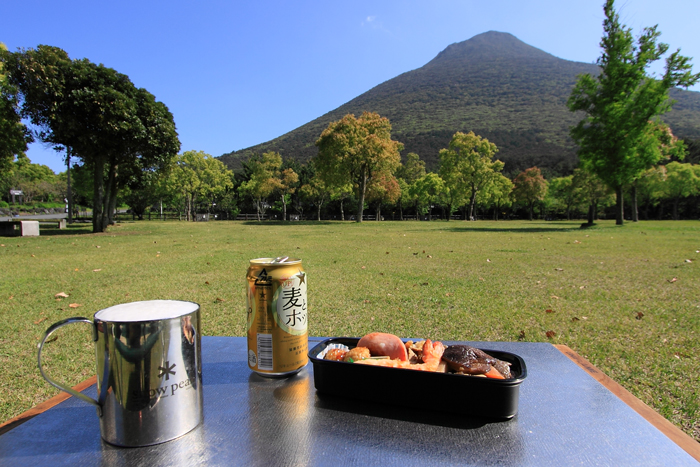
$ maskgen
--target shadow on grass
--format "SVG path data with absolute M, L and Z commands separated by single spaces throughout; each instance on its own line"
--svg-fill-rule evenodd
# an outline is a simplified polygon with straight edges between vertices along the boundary
M 93 234 L 92 229 L 92 224 L 70 224 L 72 225 L 67 225 L 65 229 L 61 229 L 48 227 L 40 227 L 40 236 L 52 237 L 55 236 L 69 236 L 82 235 Z
M 552 232 L 575 231 L 581 230 L 581 222 L 568 222 L 558 222 L 555 224 L 551 222 L 534 222 L 525 227 L 521 224 L 517 227 L 509 228 L 505 222 L 503 227 L 497 227 L 492 225 L 486 226 L 482 224 L 481 226 L 477 223 L 465 225 L 452 226 L 441 229 L 456 232 L 510 232 L 515 233 L 519 232 L 528 233 L 541 233 Z

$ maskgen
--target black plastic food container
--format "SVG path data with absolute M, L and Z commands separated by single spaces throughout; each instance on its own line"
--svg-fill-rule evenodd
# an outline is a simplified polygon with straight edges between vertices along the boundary
M 330 344 L 342 344 L 350 348 L 357 346 L 358 338 L 333 338 L 322 341 L 309 351 L 309 358 L 313 365 L 315 388 L 319 393 L 414 408 L 496 419 L 510 419 L 518 413 L 519 387 L 527 375 L 526 365 L 522 358 L 512 353 L 485 349 L 481 349 L 492 356 L 510 363 L 513 379 L 503 380 L 445 373 L 426 372 L 407 369 L 388 368 L 319 359 L 318 355 Z M 421 397 L 416 395 L 424 391 L 432 394 L 436 397 Z

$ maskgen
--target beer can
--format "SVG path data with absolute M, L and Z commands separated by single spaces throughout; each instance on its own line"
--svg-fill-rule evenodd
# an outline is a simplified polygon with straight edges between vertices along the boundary
M 251 370 L 263 376 L 289 376 L 301 370 L 308 362 L 307 350 L 308 346 L 307 276 L 302 267 L 301 259 L 285 257 L 261 258 L 251 260 L 247 272 L 247 325 L 248 363 Z

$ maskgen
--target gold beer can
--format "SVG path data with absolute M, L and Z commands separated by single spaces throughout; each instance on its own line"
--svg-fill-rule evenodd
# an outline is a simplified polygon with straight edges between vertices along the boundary
M 251 259 L 247 272 L 247 325 L 248 363 L 251 370 L 263 376 L 288 376 L 296 373 L 308 363 L 308 355 L 307 276 L 302 267 L 301 259 L 279 257 Z

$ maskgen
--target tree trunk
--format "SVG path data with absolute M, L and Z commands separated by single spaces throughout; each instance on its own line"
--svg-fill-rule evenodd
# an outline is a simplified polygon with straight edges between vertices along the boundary
M 103 216 L 104 204 L 104 168 L 106 161 L 102 155 L 95 158 L 94 166 L 94 170 L 93 213 L 92 219 L 93 227 L 93 233 L 104 232 L 105 229 Z
M 71 153 L 71 149 L 69 146 L 67 149 L 67 157 L 66 161 L 67 169 L 67 197 L 68 213 L 68 217 L 67 221 L 69 225 L 73 223 L 73 202 L 72 197 L 71 176 L 70 165 Z
M 110 165 L 108 181 L 109 185 L 109 195 L 106 201 L 106 226 L 113 225 L 117 201 L 117 165 Z
M 474 220 L 474 207 L 475 203 L 476 191 L 472 189 L 472 193 L 470 197 L 469 206 L 469 220 Z
M 360 180 L 359 193 L 359 200 L 357 212 L 357 217 L 356 222 L 361 223 L 363 214 L 365 193 L 367 184 L 367 175 L 366 168 Z
M 376 212 L 376 221 L 380 221 L 381 219 L 381 202 L 378 202 Z
M 341 221 L 344 221 L 344 209 L 343 207 L 344 203 L 344 199 L 342 198 L 341 197 L 340 203 Z
M 637 222 L 639 221 L 638 214 L 637 193 L 636 184 L 631 185 L 632 209 L 632 220 L 633 222 Z
M 321 214 L 322 202 L 320 202 L 318 203 L 317 214 L 317 221 L 321 221 Z
M 616 215 L 616 225 L 624 225 L 624 203 L 623 190 L 622 186 L 616 187 L 616 209 L 615 207 Z
M 594 218 L 595 208 L 593 203 L 592 203 L 590 204 L 589 205 L 588 214 L 588 218 L 587 220 L 589 225 L 592 225 L 594 222 Z
M 675 220 L 679 220 L 679 205 L 680 197 L 675 197 L 673 201 L 673 219 Z
M 285 221 L 287 220 L 286 207 L 286 201 L 285 196 L 286 195 L 282 194 L 283 212 L 283 216 L 282 220 Z

